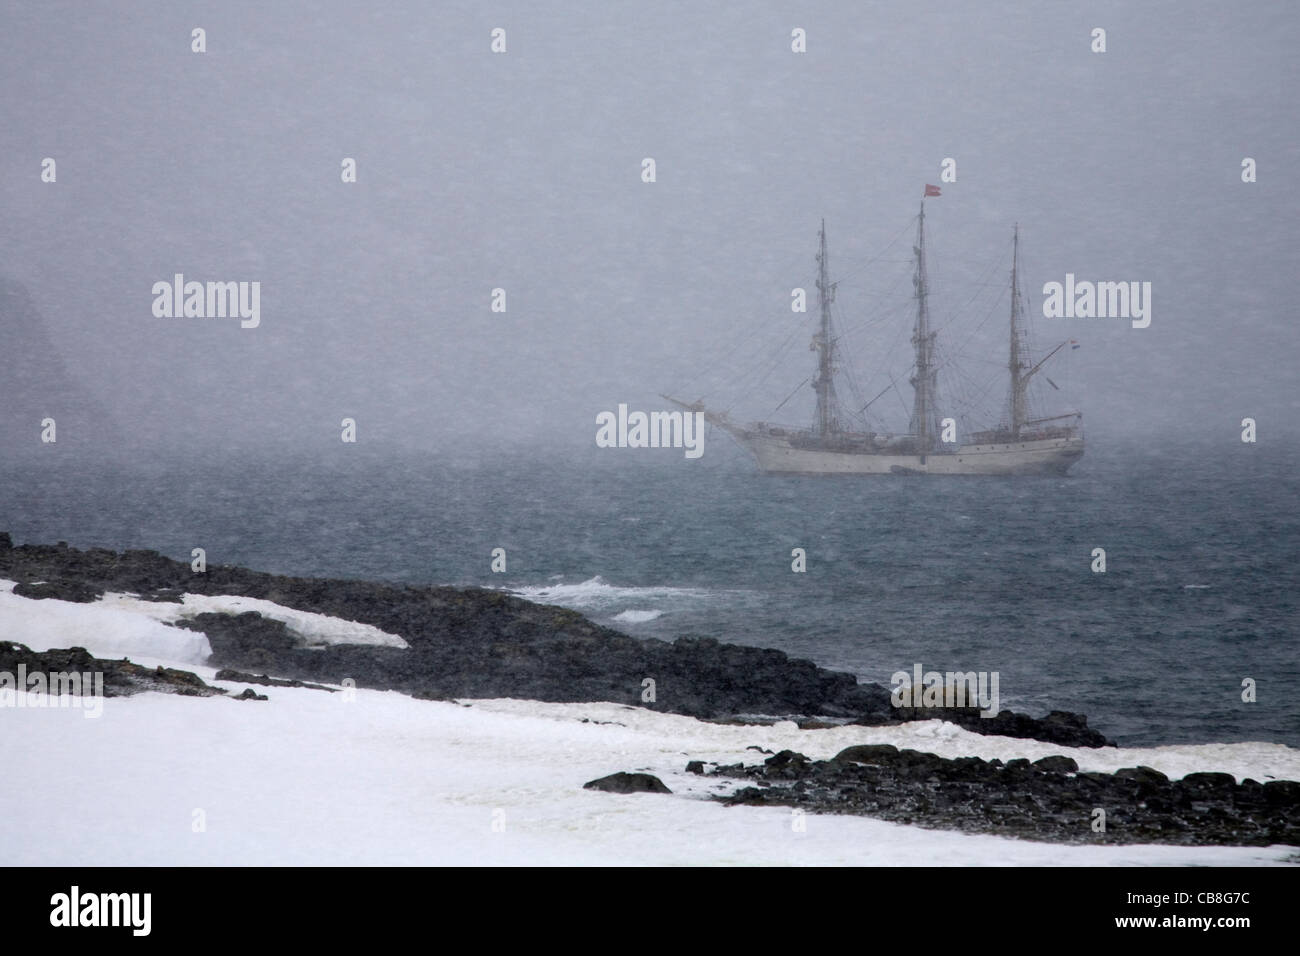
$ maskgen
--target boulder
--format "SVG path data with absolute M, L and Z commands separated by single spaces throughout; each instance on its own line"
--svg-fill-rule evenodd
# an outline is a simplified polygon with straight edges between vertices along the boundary
M 645 792 L 652 793 L 671 793 L 672 791 L 655 776 L 647 773 L 637 772 L 619 772 L 584 783 L 584 789 L 598 790 L 607 792 L 624 794 Z
M 1140 766 L 1133 768 L 1121 768 L 1114 773 L 1115 778 L 1132 780 L 1146 785 L 1163 786 L 1169 782 L 1169 778 L 1161 772 L 1145 766 Z
M 74 580 L 61 579 L 32 582 L 20 582 L 13 588 L 13 593 L 18 596 L 31 599 L 52 599 L 80 603 L 91 603 L 99 600 L 102 594 L 98 589 Z
M 894 745 L 882 744 L 880 745 L 861 745 L 851 746 L 839 752 L 833 759 L 837 762 L 849 762 L 867 764 L 877 764 L 886 762 L 896 757 L 900 752 Z
M 1061 755 L 1051 755 L 1032 762 L 1032 766 L 1043 772 L 1068 773 L 1077 772 L 1079 768 L 1076 761 L 1072 758 Z

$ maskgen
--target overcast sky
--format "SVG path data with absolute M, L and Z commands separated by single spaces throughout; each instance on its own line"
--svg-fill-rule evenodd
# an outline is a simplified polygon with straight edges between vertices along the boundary
M 981 325 L 1005 281 L 1011 224 L 1023 226 L 1025 296 L 1040 347 L 1078 338 L 1063 376 L 1094 437 L 1160 434 L 1235 440 L 1243 416 L 1259 418 L 1262 436 L 1298 433 L 1296 279 L 1300 272 L 1296 191 L 1300 10 L 1292 3 L 574 3 L 5 3 L 0 12 L 0 207 L 0 279 L 5 283 L 0 386 L 10 418 L 57 406 L 73 382 L 111 415 L 127 441 L 150 447 L 337 443 L 341 417 L 356 417 L 361 438 L 431 448 L 451 439 L 503 446 L 526 439 L 591 445 L 599 410 L 662 407 L 658 391 L 709 392 L 727 378 L 734 345 L 753 355 L 791 339 L 790 362 L 750 395 L 721 395 L 739 414 L 763 417 L 812 371 L 811 319 L 790 313 L 790 288 L 811 284 L 818 224 L 826 218 L 833 269 L 847 273 L 836 318 L 850 327 L 867 317 L 908 268 L 909 234 L 873 263 L 915 216 L 922 189 L 952 156 L 958 175 L 926 209 L 935 254 L 935 309 L 974 353 L 969 375 L 988 378 L 1005 359 L 1004 312 Z M 180 271 L 187 279 L 261 282 L 261 326 L 245 330 L 233 319 L 155 318 L 151 286 Z M 1042 286 L 1070 272 L 1080 279 L 1152 282 L 1152 321 L 1042 318 Z M 867 379 L 895 340 L 895 327 L 876 325 L 846 339 Z M 68 373 L 23 377 L 52 348 Z M 806 389 L 776 417 L 807 420 L 813 395 Z M 358 183 L 340 182 L 342 158 L 357 159 Z M 507 313 L 489 311 L 491 289 L 506 289 Z M 1241 182 L 1242 158 L 1258 161 L 1258 182 Z M 43 158 L 57 160 L 57 183 L 41 182 Z M 207 53 L 191 52 L 192 28 L 205 29 Z M 807 31 L 807 53 L 791 52 L 793 28 Z M 642 183 L 642 158 L 654 157 L 658 181 Z M 1093 27 L 1106 29 L 1106 53 L 1091 52 Z M 506 30 L 507 53 L 490 52 L 495 27 Z M 889 379 L 863 382 L 873 396 Z

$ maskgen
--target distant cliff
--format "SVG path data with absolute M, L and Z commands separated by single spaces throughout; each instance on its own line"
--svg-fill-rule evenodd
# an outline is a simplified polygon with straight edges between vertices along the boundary
M 75 379 L 62 359 L 63 350 L 50 334 L 45 321 L 26 286 L 0 274 L 0 453 L 5 461 L 44 452 L 62 454 L 79 451 L 97 454 L 110 453 L 117 443 L 118 428 L 110 412 Z M 41 443 L 42 420 L 55 420 L 54 444 Z

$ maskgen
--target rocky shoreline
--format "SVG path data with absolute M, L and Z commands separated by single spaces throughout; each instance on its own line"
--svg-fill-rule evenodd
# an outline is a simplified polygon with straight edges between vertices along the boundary
M 533 604 L 492 590 L 400 587 L 357 581 L 293 578 L 215 565 L 202 574 L 152 551 L 82 551 L 66 546 L 15 546 L 0 532 L 0 577 L 16 581 L 15 595 L 91 603 L 110 591 L 135 594 L 146 600 L 179 603 L 183 594 L 236 595 L 365 624 L 402 638 L 408 647 L 349 644 L 305 645 L 303 637 L 281 622 L 256 613 L 196 613 L 173 625 L 204 633 L 212 648 L 216 679 L 270 687 L 301 687 L 332 693 L 342 681 L 432 699 L 511 697 L 554 702 L 608 701 L 721 722 L 754 723 L 785 716 L 807 729 L 848 723 L 878 725 L 941 717 L 974 731 L 1053 742 L 1069 748 L 1111 744 L 1079 715 L 1056 711 L 1041 719 L 1006 711 L 986 719 L 974 708 L 894 708 L 886 689 L 772 650 L 725 644 L 705 637 L 683 637 L 672 643 L 632 638 L 564 609 Z M 754 765 L 689 762 L 686 771 L 732 785 L 727 796 L 712 796 L 730 805 L 782 806 L 813 813 L 855 814 L 927 827 L 1062 843 L 1156 843 L 1186 845 L 1300 845 L 1300 782 L 1237 780 L 1227 773 L 1193 773 L 1175 781 L 1148 767 L 1124 768 L 1112 774 L 1080 771 L 1074 759 L 1057 754 L 1036 761 L 948 758 L 886 745 L 852 746 L 829 760 L 814 760 L 788 749 Z M 21 643 L 21 633 L 0 641 L 0 672 L 101 672 L 105 698 L 150 691 L 195 696 L 227 695 L 188 671 L 96 658 L 82 647 L 35 652 Z M 588 783 L 586 788 L 616 793 L 671 793 L 651 774 L 619 772 Z M 250 687 L 231 700 L 267 700 Z M 643 699 L 646 678 L 654 680 L 654 700 Z
M 409 648 L 345 644 L 308 648 L 285 624 L 252 611 L 240 614 L 201 613 L 177 624 L 206 634 L 213 651 L 208 665 L 284 679 L 336 685 L 349 678 L 359 687 L 394 690 L 429 699 L 513 697 L 550 702 L 610 701 L 704 719 L 743 721 L 756 714 L 792 719 L 814 727 L 820 719 L 874 725 L 942 718 L 974 732 L 1036 739 L 1068 746 L 1102 747 L 1111 743 L 1077 714 L 1054 712 L 1041 719 L 1006 711 L 987 719 L 974 708 L 895 709 L 886 688 L 768 649 L 722 643 L 710 637 L 684 636 L 672 643 L 634 637 L 597 625 L 571 610 L 524 601 L 495 590 L 445 587 L 414 588 L 362 581 L 289 577 L 212 564 L 202 573 L 153 551 L 80 550 L 63 544 L 14 546 L 8 534 L 0 532 L 0 577 L 16 581 L 15 595 L 90 603 L 108 592 L 126 592 L 152 601 L 179 602 L 182 594 L 237 595 L 366 624 L 402 638 Z M 22 634 L 6 635 L 21 644 Z
M 1241 781 L 1226 773 L 1191 773 L 1176 781 L 1149 767 L 1123 768 L 1112 774 L 1080 771 L 1074 759 L 1057 755 L 1036 760 L 986 761 L 974 756 L 950 759 L 887 745 L 850 746 L 830 760 L 814 761 L 797 752 L 783 750 L 757 765 L 737 764 L 710 769 L 697 760 L 687 767 L 690 772 L 749 783 L 722 800 L 730 805 L 786 806 L 811 812 L 856 814 L 927 827 L 1075 844 L 1154 843 L 1179 845 L 1300 846 L 1300 781 Z

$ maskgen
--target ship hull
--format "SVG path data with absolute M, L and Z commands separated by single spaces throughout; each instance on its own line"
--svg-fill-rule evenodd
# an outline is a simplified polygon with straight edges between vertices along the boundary
M 794 446 L 784 438 L 751 434 L 733 436 L 754 456 L 762 472 L 774 474 L 828 475 L 1062 475 L 1084 454 L 1084 440 L 1077 436 L 991 444 L 959 446 L 955 451 L 926 455 L 836 451 Z

